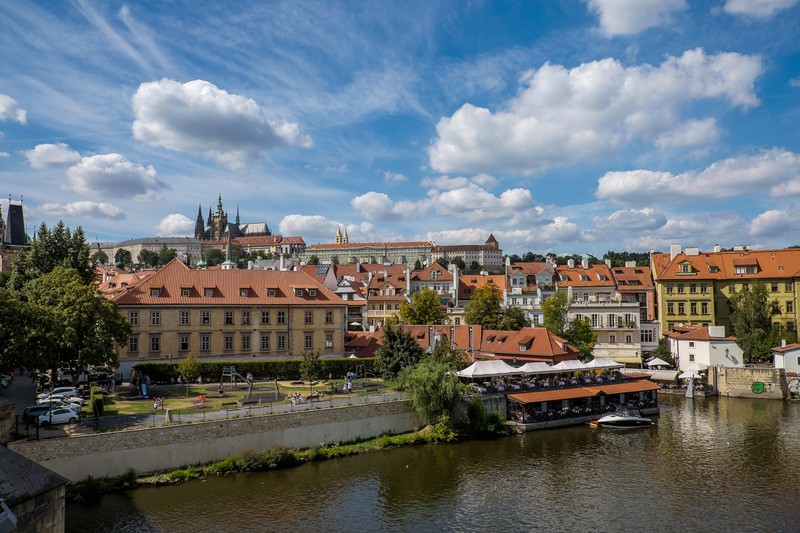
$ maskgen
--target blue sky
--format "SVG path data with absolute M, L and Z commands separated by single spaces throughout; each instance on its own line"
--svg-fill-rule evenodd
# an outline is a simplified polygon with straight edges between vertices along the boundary
M 28 226 L 64 220 L 70 227 L 83 226 L 90 241 L 191 234 L 199 203 L 205 215 L 220 193 L 231 219 L 238 208 L 243 222 L 267 222 L 275 234 L 302 236 L 308 244 L 331 241 L 338 224 L 347 228 L 351 241 L 431 240 L 439 244 L 481 244 L 492 231 L 506 252 L 602 253 L 607 250 L 667 250 L 669 245 L 781 247 L 800 244 L 800 41 L 800 0 L 676 0 L 320 2 L 277 2 L 3 2 L 0 11 L 0 206 L 24 194 Z

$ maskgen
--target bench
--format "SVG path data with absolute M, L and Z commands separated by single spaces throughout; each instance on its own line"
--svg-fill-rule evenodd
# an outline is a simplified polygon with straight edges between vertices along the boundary
M 368 391 L 375 391 L 379 390 L 380 386 L 377 384 L 367 384 L 360 387 L 361 390 Z
M 238 409 L 239 407 L 238 403 L 236 402 L 229 402 L 225 403 L 221 403 L 221 410 L 227 411 L 232 410 Z
M 255 406 L 260 404 L 260 400 L 255 400 L 249 399 L 251 400 L 241 400 L 237 403 L 242 408 L 250 406 L 249 407 Z

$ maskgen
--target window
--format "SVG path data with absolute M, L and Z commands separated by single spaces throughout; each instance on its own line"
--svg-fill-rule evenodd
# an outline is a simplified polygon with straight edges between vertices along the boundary
M 697 285 L 695 284 L 690 284 L 690 293 L 696 293 L 697 291 Z
M 150 351 L 152 352 L 156 352 L 160 351 L 160 337 L 156 336 L 152 336 L 150 339 Z
M 305 314 L 305 318 L 304 320 L 305 324 L 313 324 L 313 312 L 311 311 L 306 311 Z
M 189 325 L 189 311 L 181 311 L 180 314 L 180 325 L 184 326 Z
M 708 292 L 708 286 L 705 284 L 701 284 L 700 288 L 702 293 L 704 294 Z
M 692 348 L 695 346 L 695 343 L 692 341 L 689 342 L 689 347 Z
M 433 280 L 437 280 L 439 277 L 440 272 L 436 270 L 432 270 L 430 273 L 430 279 Z
M 188 351 L 189 349 L 189 337 L 187 336 L 180 336 L 179 339 L 179 350 L 183 352 L 184 351 Z
M 304 345 L 305 349 L 312 349 L 313 347 L 313 335 L 309 334 L 306 334 L 304 338 Z
M 787 301 L 786 304 L 786 312 L 788 313 L 792 313 L 793 311 L 793 302 L 791 301 Z
M 680 293 L 684 293 L 684 285 L 682 284 L 678 284 L 677 288 L 677 292 Z
M 731 294 L 735 292 L 735 284 L 731 283 L 728 286 L 728 292 Z
M 694 315 L 697 314 L 697 303 L 695 302 L 691 302 L 690 305 L 690 314 Z
M 609 337 L 609 343 L 612 344 L 616 344 L 616 334 L 610 334 Z
M 261 316 L 261 324 L 269 324 L 270 322 L 270 312 L 268 311 L 262 311 Z
M 682 303 L 678 303 L 678 314 L 681 315 L 685 314 L 685 304 L 681 302 Z
M 687 263 L 685 263 L 680 265 L 680 269 L 681 273 L 691 273 L 691 265 Z
M 670 303 L 667 303 L 667 314 L 672 315 L 674 314 L 674 305 L 672 302 L 668 302 Z
M 328 348 L 332 348 L 333 346 L 333 334 L 329 333 L 327 333 L 325 337 L 325 347 Z
M 276 289 L 268 289 L 267 291 L 267 295 L 270 297 L 275 297 L 276 295 Z
M 525 343 L 519 343 L 519 351 L 521 352 L 525 352 L 527 348 L 527 344 Z
M 333 316 L 333 312 L 331 311 L 326 311 L 325 318 L 325 323 L 328 324 L 332 324 L 334 323 Z
M 205 288 L 204 291 L 204 296 L 207 297 L 213 297 L 214 295 L 214 288 Z
M 793 286 L 792 282 L 787 282 L 785 285 L 785 292 L 792 292 L 793 288 Z
M 609 328 L 610 327 L 616 327 L 617 325 L 617 315 L 613 314 L 609 314 L 607 318 Z
M 250 311 L 242 311 L 242 323 L 243 325 L 247 325 L 251 324 L 251 315 Z
M 200 337 L 200 347 L 201 351 L 206 351 L 210 350 L 210 336 L 206 335 L 204 335 Z
M 249 289 L 247 288 L 241 288 L 240 291 L 240 297 L 245 297 L 249 296 Z
M 667 285 L 666 288 L 666 292 L 669 294 L 673 293 L 673 286 L 671 285 Z
M 138 336 L 133 335 L 129 337 L 129 342 L 128 351 L 131 352 L 138 352 L 139 347 L 138 346 Z
M 270 336 L 268 335 L 263 335 L 262 334 L 260 343 L 261 347 L 261 350 L 266 351 L 270 350 Z
M 229 325 L 233 324 L 233 312 L 231 311 L 225 311 L 224 320 L 224 324 Z
M 771 285 L 771 292 L 778 292 L 779 288 L 779 284 L 776 282 L 772 282 Z
M 160 312 L 156 311 L 152 311 L 154 312 L 151 312 L 151 316 L 150 325 L 151 325 L 155 326 L 160 325 Z
M 183 297 L 187 297 L 191 296 L 191 288 L 181 288 L 181 296 Z
M 249 351 L 251 348 L 251 337 L 248 335 L 243 335 L 241 339 L 241 347 L 243 351 Z
M 601 327 L 602 325 L 602 316 L 599 314 L 592 314 L 592 326 L 595 327 Z
M 232 350 L 233 348 L 233 336 L 228 335 L 224 337 L 224 350 Z
M 295 296 L 300 297 L 304 296 L 303 295 L 303 290 L 302 288 L 299 288 L 295 289 Z
M 202 311 L 201 316 L 202 325 L 203 324 L 210 324 L 210 311 Z
M 701 314 L 705 315 L 709 314 L 709 310 L 708 303 L 706 302 L 701 302 Z
M 161 290 L 160 288 L 151 288 L 150 291 L 150 296 L 151 296 L 155 297 L 160 296 Z
M 284 311 L 278 311 L 277 314 L 277 323 L 280 324 L 285 324 L 286 322 L 286 312 Z
M 286 336 L 280 333 L 277 337 L 277 349 L 281 350 L 285 350 L 286 348 Z
M 636 315 L 632 314 L 626 314 L 625 317 L 626 325 L 631 324 L 629 325 L 635 326 L 636 324 Z
M 139 313 L 137 312 L 129 312 L 128 316 L 129 322 L 130 324 L 135 326 L 139 324 Z
M 314 297 L 318 294 L 317 293 L 316 289 L 309 289 L 308 294 L 309 292 L 309 296 Z
M 625 337 L 625 343 L 628 344 L 632 344 L 632 335 L 630 334 L 626 334 Z
M 654 334 L 653 330 L 641 330 L 640 335 L 640 342 L 645 343 L 650 343 L 654 342 Z
M 694 354 L 689 354 L 689 360 L 690 362 L 694 362 L 695 361 L 695 357 Z

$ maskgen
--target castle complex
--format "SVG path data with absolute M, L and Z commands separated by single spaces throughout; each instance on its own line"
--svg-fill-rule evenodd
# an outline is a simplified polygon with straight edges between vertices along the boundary
M 229 230 L 232 238 L 243 237 L 270 236 L 272 234 L 266 222 L 252 223 L 241 224 L 238 209 L 236 215 L 235 222 L 231 224 L 228 220 L 228 214 L 223 208 L 222 202 L 220 193 L 218 201 L 216 212 L 212 213 L 210 205 L 207 218 L 205 222 L 202 215 L 202 207 L 199 205 L 195 226 L 194 238 L 200 241 L 224 241 Z

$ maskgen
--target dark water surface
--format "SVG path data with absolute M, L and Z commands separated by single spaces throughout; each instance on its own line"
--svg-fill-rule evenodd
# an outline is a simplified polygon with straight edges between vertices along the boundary
M 655 428 L 619 431 L 578 427 L 535 432 L 498 440 L 404 448 L 308 465 L 278 472 L 243 474 L 106 496 L 98 503 L 67 505 L 67 532 L 208 532 L 315 531 L 348 532 L 379 531 L 737 531 L 800 531 L 800 403 L 720 398 L 686 400 L 682 397 L 661 397 L 662 412 Z

